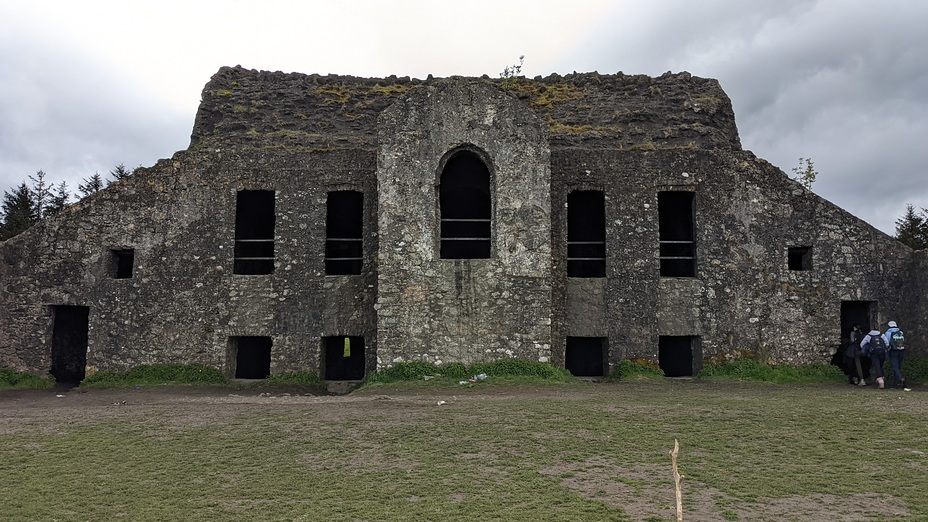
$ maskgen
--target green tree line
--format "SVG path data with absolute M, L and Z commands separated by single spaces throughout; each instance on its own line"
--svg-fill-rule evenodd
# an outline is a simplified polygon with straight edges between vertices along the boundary
M 72 195 L 66 182 L 62 181 L 56 184 L 49 181 L 46 174 L 42 169 L 10 190 L 4 191 L 2 202 L 0 202 L 0 241 L 4 241 L 20 233 L 39 221 L 58 213 L 71 202 Z M 109 183 L 125 178 L 133 173 L 120 163 L 109 173 L 112 178 L 106 179 L 97 172 L 79 182 L 77 200 L 105 188 Z
M 928 249 L 928 209 L 922 208 L 918 212 L 913 205 L 908 204 L 905 212 L 895 223 L 896 238 L 900 241 L 914 249 Z

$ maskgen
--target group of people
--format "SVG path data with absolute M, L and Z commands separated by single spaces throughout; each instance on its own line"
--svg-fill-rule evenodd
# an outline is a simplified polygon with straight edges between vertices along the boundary
M 850 340 L 844 353 L 846 366 L 850 384 L 865 386 L 870 382 L 875 382 L 880 390 L 886 386 L 883 367 L 888 357 L 892 370 L 892 386 L 905 389 L 905 382 L 902 372 L 902 367 L 905 350 L 905 338 L 904 334 L 895 321 L 889 321 L 886 332 L 881 333 L 879 329 L 872 329 L 864 335 L 858 324 L 854 324 L 850 333 Z

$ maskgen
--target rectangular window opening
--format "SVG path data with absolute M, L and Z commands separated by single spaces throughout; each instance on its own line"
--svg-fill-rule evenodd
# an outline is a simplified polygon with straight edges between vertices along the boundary
M 363 193 L 358 191 L 337 191 L 328 193 L 327 202 L 325 258 L 325 270 L 327 275 L 341 275 L 360 274 L 363 266 Z
M 567 339 L 565 355 L 565 367 L 573 375 L 579 377 L 600 377 L 606 375 L 608 347 L 607 339 L 602 337 L 569 337 Z
M 700 344 L 698 336 L 659 336 L 659 366 L 666 377 L 682 377 L 691 376 L 697 373 L 700 360 Z
M 134 249 L 112 249 L 110 252 L 110 272 L 113 278 L 122 279 L 132 278 L 134 262 Z
M 240 190 L 237 196 L 234 260 L 233 274 L 248 275 L 269 274 L 274 272 L 275 192 L 266 190 Z
M 266 379 L 270 374 L 272 338 L 264 336 L 238 336 L 229 338 L 229 358 L 235 365 L 231 372 L 235 379 Z
M 604 192 L 600 191 L 573 191 L 568 196 L 567 270 L 569 277 L 594 278 L 605 277 L 606 251 L 606 238 Z
M 322 373 L 324 380 L 346 381 L 351 380 L 363 380 L 365 373 L 365 353 L 364 336 L 329 336 L 323 338 Z
M 658 193 L 660 276 L 665 277 L 696 277 L 696 255 L 694 201 L 694 193 L 682 191 L 665 191 Z
M 802 246 L 800 247 L 789 247 L 787 251 L 787 259 L 788 269 L 794 271 L 805 271 L 812 270 L 812 246 Z

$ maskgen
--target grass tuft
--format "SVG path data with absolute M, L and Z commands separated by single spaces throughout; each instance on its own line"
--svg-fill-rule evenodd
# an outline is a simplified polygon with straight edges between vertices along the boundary
M 312 372 L 287 372 L 283 373 L 271 375 L 265 379 L 264 383 L 271 385 L 302 385 L 315 386 L 324 385 L 324 381 L 320 380 L 317 374 Z
M 630 359 L 621 361 L 619 365 L 612 371 L 610 377 L 616 379 L 641 378 L 645 378 L 664 377 L 664 373 L 659 367 L 657 362 L 647 359 Z
M 778 383 L 810 383 L 839 382 L 847 379 L 838 367 L 822 363 L 799 366 L 783 365 L 770 365 L 751 359 L 740 359 L 732 362 L 705 365 L 699 375 L 701 377 L 731 379 L 747 381 L 758 381 Z
M 40 376 L 27 372 L 16 371 L 10 368 L 0 368 L 0 390 L 17 389 L 45 389 L 53 387 L 55 383 L 52 378 Z
M 89 388 L 106 388 L 145 385 L 208 384 L 223 384 L 227 382 L 225 377 L 219 370 L 203 365 L 160 364 L 152 365 L 139 365 L 125 372 L 98 372 L 82 381 L 79 386 Z

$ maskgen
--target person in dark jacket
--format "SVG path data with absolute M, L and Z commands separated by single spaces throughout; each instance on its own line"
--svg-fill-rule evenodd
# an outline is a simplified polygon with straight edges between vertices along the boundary
M 854 324 L 849 335 L 849 342 L 845 349 L 844 355 L 845 365 L 848 374 L 849 384 L 855 385 L 866 386 L 866 381 L 862 367 L 861 360 L 861 348 L 860 343 L 863 337 L 863 335 L 858 324 Z
M 869 357 L 871 361 L 871 368 L 870 370 L 871 376 L 875 376 L 878 388 L 883 389 L 885 385 L 883 367 L 886 360 L 886 342 L 878 329 L 871 329 L 869 333 L 864 336 L 860 344 L 863 356 Z

